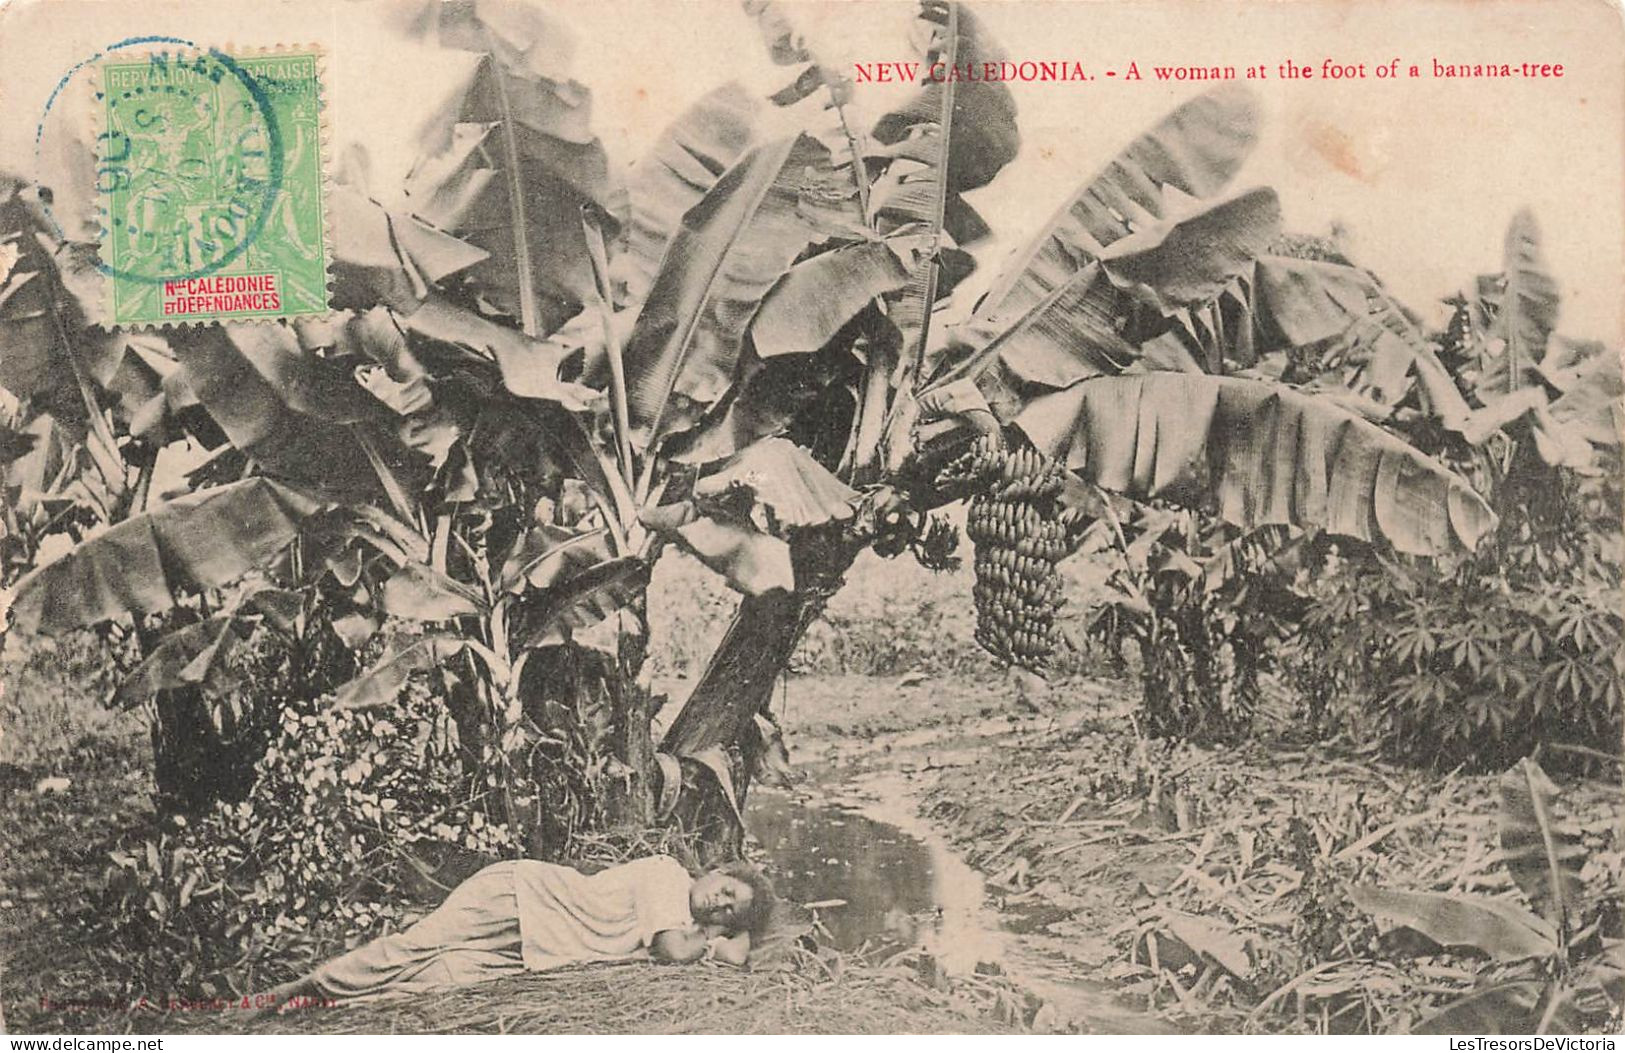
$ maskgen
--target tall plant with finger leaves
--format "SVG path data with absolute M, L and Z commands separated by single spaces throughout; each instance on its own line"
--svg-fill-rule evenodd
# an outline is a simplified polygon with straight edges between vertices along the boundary
M 1621 731 L 1622 621 L 1617 603 L 1622 558 L 1618 396 L 1621 391 L 1618 354 L 1600 345 L 1568 339 L 1554 332 L 1560 304 L 1555 280 L 1544 268 L 1534 217 L 1522 212 L 1508 227 L 1503 273 L 1478 278 L 1471 293 L 1454 298 L 1450 324 L 1432 339 L 1440 360 L 1461 392 L 1463 411 L 1456 419 L 1418 414 L 1397 426 L 1473 481 L 1501 517 L 1482 550 L 1438 573 L 1358 547 L 1341 546 L 1339 571 L 1308 584 L 1309 614 L 1285 651 L 1291 678 L 1314 692 L 1335 692 L 1342 701 L 1332 723 L 1381 742 L 1393 756 L 1443 767 L 1499 768 L 1544 745 L 1550 764 L 1587 768 L 1617 754 Z

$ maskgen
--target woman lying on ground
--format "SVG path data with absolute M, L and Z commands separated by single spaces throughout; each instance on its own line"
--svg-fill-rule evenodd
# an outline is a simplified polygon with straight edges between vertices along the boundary
M 695 879 L 671 856 L 654 856 L 619 865 L 589 876 L 568 867 L 531 860 L 507 861 L 486 867 L 455 888 L 440 907 L 405 930 L 375 940 L 326 963 L 300 979 L 277 987 L 255 1003 L 275 1007 L 302 996 L 325 1000 L 351 999 L 396 992 L 415 993 L 471 984 L 527 971 L 543 971 L 571 964 L 646 958 L 673 963 L 692 962 L 709 954 L 731 964 L 744 965 L 754 935 L 759 939 L 772 911 L 772 888 L 755 868 L 744 862 L 729 863 Z

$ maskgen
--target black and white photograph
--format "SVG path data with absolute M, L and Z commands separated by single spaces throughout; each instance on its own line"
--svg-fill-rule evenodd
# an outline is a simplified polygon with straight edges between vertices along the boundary
M 1625 1025 L 1625 475 L 1625 8 L 1603 0 L 15 0 L 0 7 L 0 1035 L 49 1036 L 594 1035 L 1566 1036 L 1603 1051 Z

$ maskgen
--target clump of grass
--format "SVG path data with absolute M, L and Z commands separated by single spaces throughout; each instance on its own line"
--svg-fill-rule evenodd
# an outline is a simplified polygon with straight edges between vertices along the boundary
M 716 1033 L 739 1034 L 822 1033 L 997 1033 L 1022 1030 L 1020 999 L 990 985 L 984 976 L 930 985 L 907 967 L 869 964 L 836 954 L 803 951 L 769 968 L 747 971 L 719 965 L 665 966 L 642 962 L 583 966 L 436 993 L 293 1011 L 276 1017 L 251 1019 L 229 1010 L 219 1013 L 129 1014 L 120 1028 L 138 1032 L 258 1032 L 280 1034 L 479 1033 Z

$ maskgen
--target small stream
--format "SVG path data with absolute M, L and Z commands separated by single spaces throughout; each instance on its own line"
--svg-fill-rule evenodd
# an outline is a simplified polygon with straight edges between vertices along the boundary
M 968 865 L 915 813 L 906 786 L 888 779 L 839 789 L 830 795 L 785 792 L 762 787 L 753 789 L 746 810 L 747 825 L 773 867 L 777 891 L 784 900 L 810 909 L 825 941 L 845 951 L 926 948 L 950 976 L 970 973 L 981 963 L 994 963 L 1017 983 L 1054 1006 L 1062 1018 L 1082 1022 L 1087 1030 L 1124 1033 L 1168 1032 L 1164 1022 L 1134 1012 L 1115 1001 L 1107 987 L 1075 976 L 1067 960 L 1043 949 L 1025 933 L 1033 930 L 1033 916 L 1002 915 L 988 903 L 984 877 Z

